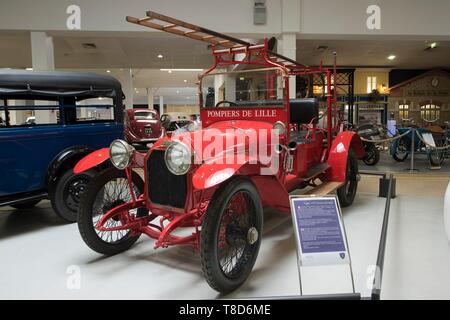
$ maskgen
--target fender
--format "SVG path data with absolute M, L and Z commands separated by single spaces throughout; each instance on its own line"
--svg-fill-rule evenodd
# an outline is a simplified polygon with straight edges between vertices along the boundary
M 346 170 L 348 154 L 350 150 L 354 151 L 358 159 L 362 159 L 364 157 L 365 153 L 362 142 L 360 138 L 355 132 L 349 131 L 345 131 L 338 134 L 334 140 L 329 154 L 327 162 L 331 167 L 328 177 L 330 181 L 335 181 L 344 182 L 346 178 Z
M 75 165 L 74 170 L 74 174 L 78 174 L 94 167 L 104 162 L 109 159 L 109 148 L 103 148 L 92 152 L 83 158 Z
M 75 165 L 82 157 L 89 153 L 90 149 L 86 146 L 73 146 L 62 151 L 54 158 L 48 168 L 45 183 L 46 186 L 48 186 L 56 180 L 62 169 L 66 167 L 67 163 L 71 166 Z
M 250 163 L 253 158 L 246 156 L 242 163 L 236 164 L 236 160 L 235 155 L 230 155 L 219 159 L 221 160 L 219 163 L 218 159 L 213 159 L 204 163 L 197 169 L 192 178 L 193 185 L 195 189 L 200 190 L 210 188 L 219 184 L 227 180 L 233 176 L 245 166 Z M 258 168 L 261 166 L 258 162 L 257 166 Z

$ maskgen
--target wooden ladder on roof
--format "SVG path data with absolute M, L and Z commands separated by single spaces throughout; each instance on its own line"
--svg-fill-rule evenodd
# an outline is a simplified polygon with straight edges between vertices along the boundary
M 236 38 L 205 28 L 183 21 L 152 11 L 147 11 L 146 16 L 142 18 L 138 18 L 130 16 L 126 16 L 126 21 L 135 24 L 193 39 L 205 42 L 217 48 L 221 48 L 230 49 L 231 54 L 233 49 L 245 47 L 254 47 L 259 45 L 257 44 L 253 44 L 243 40 Z M 294 60 L 283 56 L 277 53 L 267 50 L 270 59 L 275 62 L 281 64 L 290 69 L 295 69 L 304 68 L 308 66 L 300 64 Z

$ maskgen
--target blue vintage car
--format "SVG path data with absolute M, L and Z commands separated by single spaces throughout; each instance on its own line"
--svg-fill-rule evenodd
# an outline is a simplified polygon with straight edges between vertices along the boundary
M 77 175 L 73 174 L 73 167 L 80 159 L 93 150 L 108 146 L 114 139 L 123 138 L 123 95 L 120 83 L 113 77 L 91 73 L 57 72 L 39 72 L 16 70 L 0 70 L 0 206 L 9 205 L 19 209 L 33 206 L 43 199 L 49 198 L 57 215 L 70 222 L 76 221 L 79 198 L 89 180 L 96 172 L 92 171 Z

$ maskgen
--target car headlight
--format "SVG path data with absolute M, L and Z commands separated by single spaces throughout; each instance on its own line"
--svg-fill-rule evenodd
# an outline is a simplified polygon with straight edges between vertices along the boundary
M 165 154 L 165 159 L 166 165 L 169 171 L 175 175 L 183 175 L 187 173 L 190 169 L 192 160 L 192 156 L 190 148 L 183 143 L 178 142 L 174 142 L 166 149 Z
M 110 159 L 113 165 L 120 170 L 124 169 L 130 165 L 131 159 L 135 150 L 133 147 L 123 140 L 117 139 L 112 142 L 109 149 Z
M 278 135 L 284 135 L 286 132 L 286 127 L 283 122 L 279 121 L 278 121 L 274 123 L 273 128 L 274 133 Z

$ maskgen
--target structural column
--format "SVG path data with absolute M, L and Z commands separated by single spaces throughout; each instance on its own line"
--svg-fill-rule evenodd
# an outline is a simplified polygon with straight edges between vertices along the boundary
M 154 89 L 152 88 L 147 88 L 147 100 L 148 108 L 150 109 L 154 109 Z
M 133 96 L 134 92 L 133 87 L 132 70 L 130 69 L 123 69 L 122 72 L 121 76 L 121 80 L 122 90 L 125 96 L 124 104 L 127 110 L 133 108 Z
M 30 34 L 31 40 L 32 64 L 33 70 L 40 71 L 52 71 L 55 69 L 54 58 L 53 37 L 49 36 L 44 32 L 36 32 L 32 31 Z
M 30 34 L 31 42 L 32 64 L 33 71 L 54 71 L 55 67 L 54 61 L 54 57 L 53 38 L 49 36 L 44 32 L 36 32 L 32 31 Z M 46 124 L 57 123 L 57 115 L 56 110 L 35 110 L 34 115 L 36 118 L 36 123 Z M 57 104 L 53 103 L 41 101 L 27 101 L 27 104 L 44 105 L 53 104 Z M 24 111 L 15 111 L 17 114 Z M 21 118 L 18 114 L 16 118 Z
M 301 31 L 301 0 L 281 0 L 282 26 L 282 32 L 279 38 L 277 49 L 278 53 L 279 53 L 291 59 L 296 60 L 296 34 Z M 296 82 L 295 77 L 291 77 L 289 84 L 289 92 L 290 98 L 296 98 Z
M 161 116 L 164 112 L 164 99 L 162 95 L 160 95 L 159 98 L 159 113 Z
M 296 33 L 282 33 L 278 40 L 277 49 L 278 53 L 286 57 L 291 59 L 296 60 Z M 289 81 L 289 98 L 293 99 L 296 98 L 296 77 L 292 76 Z

